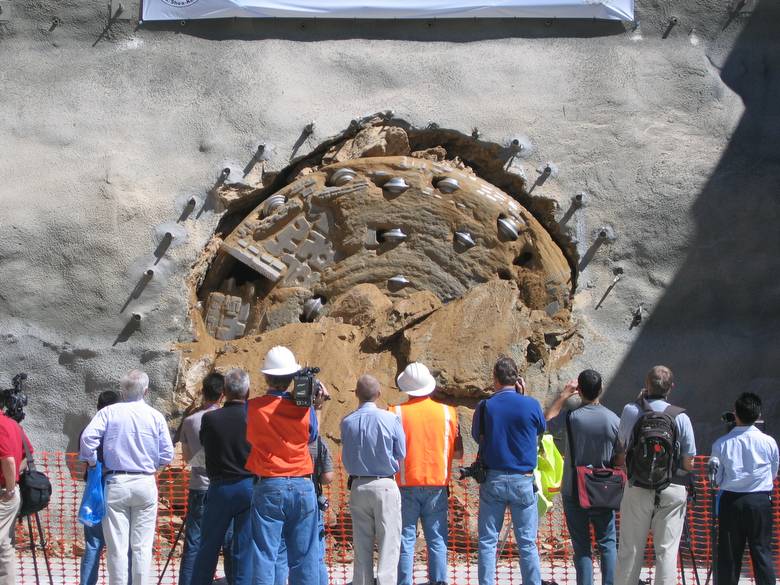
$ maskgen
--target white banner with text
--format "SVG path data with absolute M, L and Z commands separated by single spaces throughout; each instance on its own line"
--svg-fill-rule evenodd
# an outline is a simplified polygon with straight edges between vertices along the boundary
M 634 17 L 634 0 L 482 0 L 375 0 L 143 0 L 142 19 L 150 21 L 231 18 L 235 17 L 254 18 L 334 18 L 357 19 L 419 19 L 450 18 L 561 18 L 598 19 L 632 21 Z

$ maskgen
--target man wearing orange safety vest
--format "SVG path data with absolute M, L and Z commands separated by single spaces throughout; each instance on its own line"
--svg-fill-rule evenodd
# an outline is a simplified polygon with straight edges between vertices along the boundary
M 255 577 L 256 585 L 273 585 L 275 575 L 275 565 L 282 540 L 286 543 L 290 585 L 319 585 L 319 552 L 317 498 L 312 480 L 313 464 L 308 445 L 316 440 L 318 435 L 318 422 L 313 407 L 297 406 L 288 390 L 295 376 L 301 369 L 291 351 L 283 346 L 275 346 L 266 355 L 262 369 L 268 388 L 267 393 L 248 402 L 247 421 L 247 441 L 252 448 L 245 467 L 259 478 L 254 488 L 251 510 L 253 537 L 258 550 Z
M 408 401 L 391 409 L 400 419 L 405 433 L 407 450 L 396 479 L 400 488 L 402 503 L 402 530 L 398 574 L 398 585 L 412 585 L 415 542 L 418 518 L 421 522 L 428 552 L 428 570 L 429 582 L 434 585 L 447 583 L 448 493 L 448 485 L 452 460 L 463 456 L 463 447 L 455 408 L 435 401 L 430 397 L 437 383 L 425 365 L 416 362 L 408 365 L 397 379 L 398 388 L 410 396 Z

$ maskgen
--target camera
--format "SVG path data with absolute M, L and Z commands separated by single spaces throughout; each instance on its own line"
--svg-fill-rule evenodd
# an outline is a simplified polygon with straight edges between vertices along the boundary
M 478 483 L 484 483 L 487 475 L 487 468 L 481 460 L 477 459 L 470 466 L 458 468 L 460 475 L 459 480 L 463 480 L 467 478 L 473 478 Z
M 727 411 L 721 414 L 721 421 L 727 424 L 727 432 L 730 432 L 737 425 L 735 412 Z M 752 424 L 761 431 L 766 433 L 766 425 L 764 420 L 761 417 Z
M 328 498 L 321 494 L 317 497 L 317 503 L 319 510 L 324 512 L 325 511 L 330 507 L 330 503 Z
M 736 418 L 735 413 L 728 411 L 722 413 L 720 418 L 722 422 L 726 423 L 728 431 L 731 431 L 736 425 Z
M 0 391 L 0 408 L 5 409 L 5 415 L 20 423 L 25 417 L 24 408 L 28 405 L 28 400 L 22 389 L 22 385 L 27 378 L 27 373 L 18 373 L 12 380 L 12 388 L 8 389 L 4 389 Z
M 319 384 L 316 378 L 316 374 L 320 373 L 320 368 L 316 367 L 305 367 L 298 372 L 294 377 L 293 382 L 292 398 L 297 406 L 308 407 L 312 406 L 314 399 L 320 391 Z

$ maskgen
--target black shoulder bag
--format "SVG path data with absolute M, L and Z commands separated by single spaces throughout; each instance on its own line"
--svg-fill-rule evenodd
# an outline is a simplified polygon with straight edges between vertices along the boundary
M 320 480 L 324 466 L 324 451 L 321 437 L 318 436 L 317 441 L 317 454 L 314 462 L 313 479 L 318 507 L 321 512 L 323 512 L 329 508 L 330 504 L 329 499 L 325 496 L 322 484 Z
M 22 439 L 23 447 L 27 464 L 27 468 L 21 472 L 19 479 L 19 486 L 21 501 L 21 506 L 19 512 L 20 517 L 27 516 L 38 512 L 46 508 L 50 501 L 52 493 L 52 487 L 50 482 L 46 475 L 40 471 L 36 470 L 34 460 L 29 450 L 27 442 L 22 434 Z
M 619 510 L 627 475 L 621 469 L 604 467 L 576 466 L 571 420 L 572 410 L 566 414 L 566 421 L 569 449 L 569 460 L 572 471 L 572 488 L 580 506 L 584 509 L 598 509 Z
M 475 461 L 468 468 L 461 468 L 461 479 L 468 477 L 472 477 L 479 484 L 486 482 L 488 468 L 484 462 L 484 456 L 483 452 L 484 438 L 486 431 L 486 419 L 487 399 L 482 402 L 479 419 L 480 423 L 480 432 L 478 446 L 478 450 Z

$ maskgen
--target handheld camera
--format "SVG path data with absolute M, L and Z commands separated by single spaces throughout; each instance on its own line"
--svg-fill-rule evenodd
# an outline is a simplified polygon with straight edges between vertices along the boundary
M 316 367 L 304 367 L 294 376 L 293 383 L 292 398 L 297 406 L 306 407 L 312 406 L 314 400 L 321 392 L 319 383 L 316 378 L 316 374 L 320 373 L 320 368 Z
M 727 432 L 729 432 L 735 427 L 737 423 L 735 414 L 730 411 L 726 411 L 721 414 L 721 421 L 727 424 Z M 761 431 L 766 433 L 766 425 L 765 421 L 762 416 L 752 424 Z
M 470 465 L 466 467 L 460 467 L 459 470 L 460 475 L 459 480 L 463 480 L 467 478 L 473 478 L 478 483 L 484 483 L 487 475 L 487 469 L 483 462 L 479 459 L 477 459 Z

